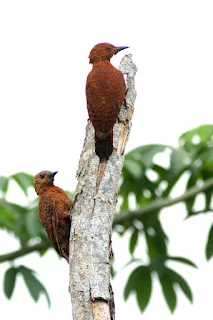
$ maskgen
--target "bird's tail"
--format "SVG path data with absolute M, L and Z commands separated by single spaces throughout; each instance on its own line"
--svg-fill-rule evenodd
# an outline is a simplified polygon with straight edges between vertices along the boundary
M 95 140 L 95 151 L 98 156 L 99 156 L 100 160 L 108 160 L 113 151 L 113 132 L 104 140 L 100 140 L 96 135 Z

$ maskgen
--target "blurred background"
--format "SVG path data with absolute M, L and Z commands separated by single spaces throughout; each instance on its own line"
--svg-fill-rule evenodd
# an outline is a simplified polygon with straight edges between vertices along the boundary
M 118 46 L 131 47 L 112 58 L 112 64 L 117 67 L 123 55 L 131 53 L 138 70 L 136 77 L 137 96 L 131 134 L 129 139 L 119 196 L 118 214 L 129 211 L 127 220 L 115 220 L 113 239 L 114 260 L 113 267 L 116 275 L 113 280 L 117 319 L 133 318 L 149 320 L 160 314 L 165 319 L 201 318 L 212 319 L 211 299 L 212 295 L 212 267 L 213 239 L 211 207 L 213 158 L 212 94 L 213 78 L 213 45 L 212 41 L 213 19 L 213 6 L 212 1 L 122 1 L 109 1 L 105 3 L 93 0 L 76 2 L 47 0 L 37 1 L 9 0 L 0 2 L 0 95 L 1 117 L 0 133 L 1 139 L 0 184 L 1 195 L 0 208 L 0 260 L 1 264 L 0 281 L 2 286 L 0 296 L 1 314 L 11 320 L 15 315 L 25 320 L 30 316 L 32 320 L 40 316 L 54 319 L 71 316 L 70 297 L 68 291 L 69 272 L 67 263 L 56 254 L 51 248 L 37 217 L 37 200 L 32 185 L 32 176 L 42 170 L 59 171 L 55 179 L 55 184 L 73 193 L 77 183 L 75 176 L 83 143 L 88 116 L 86 107 L 85 88 L 86 76 L 91 69 L 88 58 L 89 53 L 93 46 L 100 42 L 108 42 Z M 157 201 L 161 204 L 147 215 L 143 210 Z M 167 200 L 181 195 L 183 199 L 173 206 Z M 141 214 L 137 219 L 131 218 L 131 211 L 141 208 Z M 26 255 L 26 249 L 40 244 L 36 251 Z M 18 250 L 17 256 L 10 260 L 8 254 Z M 52 301 L 48 310 L 48 299 Z M 193 194 L 187 194 L 189 188 Z M 20 258 L 20 249 L 24 255 Z

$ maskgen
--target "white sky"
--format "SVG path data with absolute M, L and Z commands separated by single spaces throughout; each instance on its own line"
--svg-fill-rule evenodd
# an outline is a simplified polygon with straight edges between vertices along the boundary
M 59 170 L 55 183 L 65 189 L 74 190 L 76 185 L 75 175 L 84 138 L 87 115 L 85 96 L 85 85 L 86 77 L 91 68 L 88 63 L 88 56 L 92 47 L 99 42 L 110 42 L 115 45 L 123 45 L 131 47 L 125 53 L 132 53 L 134 62 L 139 66 L 136 81 L 138 95 L 133 120 L 133 126 L 127 151 L 142 144 L 153 143 L 176 144 L 178 136 L 183 132 L 204 123 L 212 123 L 213 88 L 213 2 L 191 0 L 108 1 L 103 3 L 97 0 L 85 1 L 25 0 L 1 0 L 0 5 L 0 58 L 1 158 L 0 175 L 7 175 L 21 170 L 34 174 L 44 169 Z M 184 207 L 180 205 L 166 210 L 163 214 L 163 223 L 171 238 L 170 253 L 174 255 L 184 255 L 196 261 L 200 267 L 200 271 L 174 264 L 176 270 L 183 273 L 191 285 L 196 300 L 192 307 L 182 294 L 177 295 L 179 303 L 175 315 L 171 316 L 163 300 L 158 284 L 155 285 L 151 303 L 143 316 L 143 320 L 150 320 L 160 313 L 162 319 L 200 319 L 206 311 L 205 320 L 212 319 L 212 262 L 206 264 L 204 254 L 204 246 L 206 239 L 206 233 L 213 219 L 209 216 L 201 216 L 183 223 Z M 54 252 L 50 252 L 44 259 L 39 259 L 36 254 L 20 261 L 37 270 L 40 278 L 46 286 L 51 296 L 53 307 L 49 312 L 43 297 L 37 305 L 31 299 L 23 284 L 17 286 L 12 300 L 8 301 L 0 295 L 1 313 L 5 315 L 5 319 L 12 319 L 14 316 L 33 320 L 39 317 L 55 320 L 67 316 L 70 312 L 70 301 L 68 293 L 68 267 L 64 261 L 59 262 Z M 117 319 L 141 319 L 142 315 L 138 311 L 133 297 L 124 305 L 122 298 L 122 290 L 128 272 L 123 271 L 114 282 L 116 301 Z M 126 262 L 126 247 L 124 241 L 115 237 L 114 248 L 119 268 Z M 17 245 L 3 233 L 0 233 L 0 248 L 2 253 L 15 249 Z M 124 52 L 112 59 L 113 64 L 117 66 Z M 8 266 L 1 264 L 1 275 Z

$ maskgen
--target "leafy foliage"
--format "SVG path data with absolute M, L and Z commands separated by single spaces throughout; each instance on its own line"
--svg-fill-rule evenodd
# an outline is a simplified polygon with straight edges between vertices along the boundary
M 17 273 L 17 269 L 13 267 L 11 267 L 6 271 L 4 279 L 4 291 L 8 299 L 10 299 L 12 295 L 15 285 L 16 277 Z
M 208 240 L 206 246 L 206 257 L 208 260 L 212 257 L 213 253 L 213 223 L 212 226 L 210 228 L 208 236 Z
M 23 172 L 19 172 L 19 173 L 14 174 L 11 176 L 16 182 L 20 187 L 26 196 L 28 196 L 28 188 L 30 188 L 31 187 L 33 183 L 33 179 L 32 175 L 31 175 Z
M 171 280 L 172 283 L 177 284 L 178 284 L 180 288 L 181 288 L 183 292 L 189 300 L 191 303 L 193 300 L 193 296 L 190 288 L 188 284 L 184 279 L 183 277 L 179 275 L 176 271 L 167 268 L 167 271 Z
M 37 302 L 39 298 L 40 294 L 44 294 L 47 300 L 48 304 L 49 307 L 50 305 L 50 299 L 48 294 L 45 288 L 41 282 L 34 276 L 35 272 L 32 270 L 24 266 L 20 266 L 18 267 L 12 267 L 7 270 L 5 274 L 4 283 L 4 291 L 8 299 L 10 299 L 12 295 L 13 291 L 15 287 L 16 277 L 19 273 L 20 274 L 22 275 L 25 281 L 27 287 L 33 299 Z
M 160 275 L 159 273 L 159 279 L 164 296 L 170 310 L 173 312 L 176 306 L 177 300 L 176 293 L 175 291 L 173 282 L 169 274 L 168 269 L 165 268 L 164 273 Z
M 20 266 L 18 269 L 18 271 L 22 274 L 25 281 L 27 287 L 33 299 L 37 302 L 41 293 L 43 293 L 45 296 L 47 300 L 49 307 L 50 305 L 50 299 L 48 294 L 45 288 L 41 282 L 36 278 L 34 274 L 35 272 L 32 270 L 24 266 Z
M 126 300 L 132 291 L 136 293 L 137 301 L 141 311 L 144 311 L 150 299 L 152 287 L 152 283 L 151 272 L 150 268 L 146 266 L 139 266 L 131 273 L 125 288 L 124 293 L 124 299 Z
M 39 238 L 43 239 L 48 242 L 49 241 L 43 228 L 40 223 L 37 212 L 38 212 L 37 201 L 29 202 L 29 206 L 22 206 L 18 204 L 10 202 L 6 200 L 6 194 L 5 190 L 8 191 L 8 186 L 10 185 L 11 181 L 15 181 L 24 193 L 24 195 L 29 199 L 29 190 L 33 188 L 33 176 L 25 173 L 20 172 L 12 175 L 8 177 L 0 177 L 0 181 L 7 181 L 7 188 L 3 187 L 2 192 L 2 197 L 0 200 L 0 228 L 5 229 L 8 231 L 13 233 L 19 240 L 22 247 L 26 247 L 33 238 Z
M 168 244 L 169 240 L 160 220 L 160 215 L 166 200 L 170 198 L 170 194 L 183 175 L 187 173 L 187 180 L 183 194 L 195 189 L 192 194 L 184 198 L 187 218 L 192 218 L 198 214 L 212 212 L 212 205 L 213 179 L 211 183 L 213 168 L 213 125 L 204 125 L 184 133 L 180 136 L 178 146 L 174 148 L 170 146 L 154 144 L 141 146 L 129 152 L 126 156 L 121 181 L 119 195 L 120 211 L 118 215 L 119 219 L 115 218 L 114 231 L 121 235 L 127 233 L 129 237 L 129 247 L 130 259 L 124 266 L 131 265 L 133 269 L 125 285 L 124 298 L 128 299 L 131 293 L 135 294 L 138 305 L 141 311 L 145 310 L 149 302 L 152 291 L 153 276 L 157 275 L 166 302 L 172 313 L 175 309 L 177 302 L 177 292 L 179 288 L 191 303 L 193 299 L 192 291 L 186 280 L 174 270 L 168 268 L 168 261 L 174 261 L 183 264 L 187 267 L 196 267 L 195 263 L 185 257 L 168 255 Z M 13 234 L 18 239 L 20 246 L 19 253 L 0 255 L 0 262 L 15 260 L 20 256 L 35 250 L 39 251 L 41 257 L 52 247 L 38 218 L 37 200 L 30 201 L 29 193 L 33 186 L 33 177 L 29 174 L 21 172 L 8 177 L 0 176 L 0 228 L 4 229 Z M 4 292 L 8 299 L 12 297 L 15 286 L 17 275 L 22 276 L 32 298 L 37 301 L 42 293 L 50 305 L 50 299 L 44 286 L 37 278 L 34 271 L 24 266 L 12 266 L 6 271 L 4 281 Z M 16 183 L 22 191 L 28 201 L 27 207 L 7 201 L 7 195 L 10 190 L 11 182 Z M 209 231 L 206 247 L 206 257 L 209 261 L 213 254 L 213 225 L 211 225 Z M 198 211 L 195 204 L 200 191 L 198 187 L 208 182 L 209 186 L 202 191 L 205 199 L 205 204 L 202 209 Z M 141 253 L 137 249 L 141 244 L 142 238 L 146 245 L 147 259 L 141 258 Z M 41 246 L 33 247 L 31 243 L 36 243 Z M 132 214 L 137 212 L 137 218 Z M 123 227 L 118 229 L 117 225 Z M 147 261 L 146 265 L 143 261 Z
M 188 284 L 182 276 L 181 276 L 175 271 L 166 267 L 165 269 L 164 267 L 164 272 L 160 274 L 158 272 L 158 275 L 161 286 L 164 296 L 169 308 L 172 312 L 174 311 L 177 303 L 177 294 L 175 290 L 175 286 L 176 284 L 181 288 L 183 292 L 189 300 L 191 303 L 193 300 L 193 296 L 190 288 Z
M 129 245 L 129 250 L 131 254 L 133 254 L 135 250 L 136 246 L 138 242 L 139 230 L 136 228 L 135 227 L 130 238 Z
M 149 259 L 149 263 L 135 269 L 129 277 L 125 290 L 125 299 L 127 299 L 131 291 L 136 292 L 137 299 L 139 307 L 143 311 L 147 304 L 140 306 L 138 296 L 139 292 L 143 290 L 143 285 L 140 281 L 139 270 L 150 270 L 157 273 L 164 297 L 170 310 L 174 312 L 177 301 L 177 285 L 192 303 L 192 293 L 190 288 L 185 279 L 175 271 L 170 269 L 166 266 L 166 262 L 170 260 L 182 263 L 192 267 L 196 267 L 195 263 L 184 257 L 173 257 L 168 255 L 168 238 L 162 226 L 160 219 L 160 214 L 163 207 L 156 205 L 163 200 L 169 197 L 171 192 L 184 173 L 187 172 L 188 176 L 185 191 L 203 184 L 212 177 L 213 167 L 213 125 L 204 125 L 187 132 L 181 135 L 178 147 L 174 148 L 164 145 L 152 145 L 144 146 L 134 149 L 126 155 L 126 161 L 124 165 L 122 180 L 119 195 L 121 203 L 119 217 L 125 214 L 126 220 L 119 219 L 117 223 L 124 228 L 122 234 L 134 228 L 131 232 L 129 243 L 129 251 L 132 256 L 127 266 L 141 257 L 135 256 L 135 250 L 143 236 L 145 240 Z M 199 193 L 185 199 L 187 217 L 191 217 L 201 213 L 206 213 L 212 211 L 211 204 L 213 188 L 206 188 L 204 192 L 205 201 L 205 205 L 202 210 L 196 211 L 195 202 Z M 134 219 L 130 219 L 131 215 L 131 205 L 134 194 L 136 210 L 152 208 L 149 213 L 143 212 L 137 215 L 137 219 L 142 223 L 143 227 L 138 229 Z M 209 233 L 206 249 L 206 256 L 208 260 L 213 256 L 213 226 L 211 226 Z M 169 163 L 168 167 L 162 166 L 158 159 L 164 157 L 164 161 Z M 145 297 L 144 303 L 150 301 Z

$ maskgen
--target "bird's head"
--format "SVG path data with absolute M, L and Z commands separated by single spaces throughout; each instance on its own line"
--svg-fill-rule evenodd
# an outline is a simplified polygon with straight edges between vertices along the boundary
M 96 45 L 95 45 L 91 51 L 89 57 L 91 65 L 92 64 L 93 64 L 100 61 L 110 61 L 111 58 L 120 51 L 129 47 L 125 46 L 123 46 L 115 47 L 114 45 L 107 43 L 100 43 Z
M 40 194 L 42 190 L 43 189 L 49 186 L 52 186 L 54 181 L 54 177 L 57 173 L 57 171 L 53 172 L 45 170 L 46 171 L 42 171 L 35 175 L 34 180 L 34 187 L 37 194 L 40 195 Z

